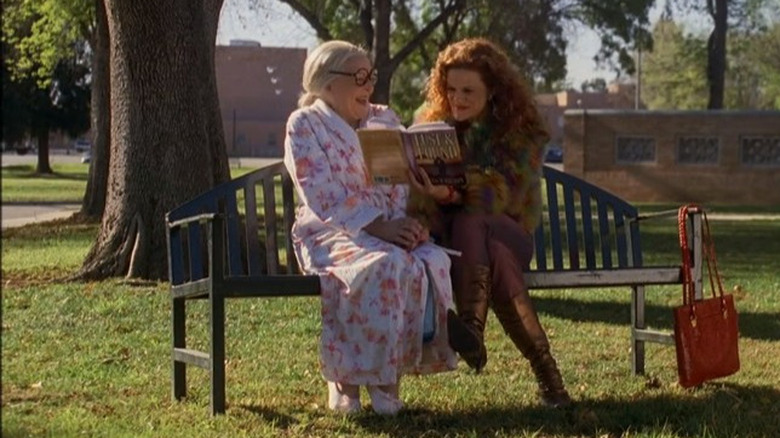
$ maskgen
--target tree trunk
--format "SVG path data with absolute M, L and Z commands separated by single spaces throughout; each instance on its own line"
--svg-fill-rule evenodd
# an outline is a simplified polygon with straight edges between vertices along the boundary
M 215 69 L 215 47 L 220 13 L 224 0 L 203 0 L 204 26 L 203 24 L 205 42 L 208 52 L 202 59 L 204 72 L 207 73 L 207 84 L 200 91 L 201 105 L 206 111 L 206 126 L 212 164 L 213 179 L 217 183 L 226 181 L 230 179 L 229 163 L 224 140 L 224 128 L 222 122 L 222 117 L 218 94 Z
M 205 27 L 216 26 L 221 0 L 160 0 L 152 2 L 140 2 L 133 0 L 105 0 L 110 39 L 111 143 L 106 205 L 97 239 L 83 263 L 80 278 L 97 279 L 120 275 L 158 280 L 167 278 L 167 255 L 164 217 L 167 212 L 221 182 L 217 177 L 228 174 L 225 147 L 214 148 L 215 135 L 222 132 L 220 119 L 213 116 L 218 105 L 214 82 L 213 40 L 206 37 L 217 31 Z
M 390 47 L 390 26 L 392 7 L 390 0 L 376 0 L 375 5 L 376 10 L 374 31 L 373 36 L 373 48 L 374 64 L 378 72 L 378 81 L 375 87 L 372 97 L 372 101 L 376 103 L 385 104 L 389 103 L 391 80 L 395 67 L 391 64 Z
M 726 43 L 728 24 L 728 8 L 727 10 L 728 0 L 709 0 L 708 5 L 709 12 L 713 19 L 714 23 L 714 27 L 709 37 L 707 46 L 708 50 L 708 59 L 707 76 L 709 88 L 709 96 L 708 109 L 722 109 L 724 100 L 725 75 L 726 63 Z
M 101 219 L 105 206 L 109 165 L 110 159 L 110 83 L 109 56 L 110 50 L 108 26 L 105 7 L 103 0 L 95 0 L 96 26 L 92 40 L 93 56 L 92 60 L 91 115 L 92 145 L 88 179 L 85 193 L 82 203 L 80 214 L 86 218 L 95 219 Z
M 48 123 L 43 123 L 36 129 L 37 149 L 37 159 L 36 174 L 52 174 L 53 172 L 50 166 L 49 155 L 49 127 Z

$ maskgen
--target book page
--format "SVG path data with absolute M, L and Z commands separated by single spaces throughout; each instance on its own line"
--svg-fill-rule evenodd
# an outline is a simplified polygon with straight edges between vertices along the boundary
M 357 134 L 360 141 L 365 163 L 372 181 L 377 184 L 396 184 L 408 182 L 407 170 L 408 166 L 402 139 L 402 131 L 398 129 L 358 129 Z
M 406 129 L 407 132 L 419 132 L 437 130 L 454 130 L 454 128 L 446 123 L 442 121 L 435 121 L 431 122 L 425 122 L 416 124 L 411 126 Z

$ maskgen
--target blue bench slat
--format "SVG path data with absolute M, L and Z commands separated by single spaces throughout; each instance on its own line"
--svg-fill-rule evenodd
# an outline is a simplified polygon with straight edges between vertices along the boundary
M 589 190 L 583 189 L 580 192 L 580 203 L 581 201 L 583 235 L 587 269 L 596 269 L 595 252 L 595 242 L 593 230 L 591 203 L 591 199 Z
M 578 243 L 577 222 L 574 207 L 574 199 L 572 185 L 563 186 L 564 205 L 566 225 L 566 232 L 567 238 L 570 269 L 579 269 L 580 265 Z
M 187 227 L 188 237 L 189 270 L 190 274 L 189 281 L 195 281 L 204 278 L 204 272 L 203 268 L 204 264 L 203 255 L 201 251 L 204 246 L 202 239 L 201 232 L 202 226 L 198 223 L 192 223 Z
M 612 268 L 611 243 L 609 217 L 607 213 L 607 204 L 601 199 L 597 199 L 597 207 L 598 215 L 600 244 L 602 252 L 602 268 Z
M 291 230 L 295 220 L 295 202 L 283 203 L 283 212 L 284 230 L 286 237 L 285 242 L 287 269 L 287 273 L 292 274 L 300 273 L 300 271 L 294 251 L 291 237 Z M 282 176 L 282 193 L 283 199 L 295 200 L 292 180 L 288 173 L 284 172 Z
M 545 246 L 546 248 L 544 225 L 542 222 L 536 229 L 534 233 L 534 246 L 536 262 L 536 269 L 542 271 L 546 270 L 546 255 Z
M 632 221 L 628 224 L 631 230 L 631 249 L 633 257 L 633 267 L 639 267 L 643 266 L 639 228 L 639 225 L 637 221 Z M 637 214 L 635 210 L 632 217 L 636 218 Z
M 619 267 L 628 267 L 628 262 L 627 245 L 625 223 L 625 219 L 623 210 L 613 206 L 613 219 L 615 227 L 616 239 L 616 248 Z
M 242 254 L 242 244 L 240 236 L 240 219 L 238 211 L 236 195 L 235 191 L 224 191 L 224 203 L 227 238 L 227 252 L 229 272 L 228 275 L 245 275 L 241 258 Z
M 267 271 L 270 276 L 278 273 L 279 259 L 277 239 L 278 238 L 276 214 L 275 191 L 274 179 L 270 176 L 262 179 L 266 237 L 265 241 L 267 254 L 266 253 L 267 263 Z
M 246 214 L 245 221 L 246 225 L 247 259 L 247 269 L 250 276 L 254 275 L 258 275 L 262 273 L 264 268 L 261 264 L 260 252 L 260 245 L 258 235 L 257 207 L 255 185 L 253 182 L 249 181 L 244 187 L 245 200 L 244 201 Z
M 182 246 L 181 229 L 178 227 L 167 233 L 169 254 L 168 260 L 169 264 L 169 278 L 172 284 L 175 285 L 181 284 L 184 280 L 183 250 Z
M 548 211 L 550 231 L 553 265 L 554 269 L 563 269 L 561 241 L 561 233 L 558 202 L 557 191 L 557 182 L 551 178 L 547 180 L 547 185 Z

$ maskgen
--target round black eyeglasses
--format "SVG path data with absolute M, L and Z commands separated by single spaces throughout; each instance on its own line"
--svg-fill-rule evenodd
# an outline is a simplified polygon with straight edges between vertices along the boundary
M 368 70 L 364 68 L 360 68 L 354 73 L 333 70 L 329 70 L 329 73 L 334 74 L 353 77 L 357 86 L 363 86 L 370 81 L 372 85 L 376 84 L 378 79 L 378 73 L 376 69 Z

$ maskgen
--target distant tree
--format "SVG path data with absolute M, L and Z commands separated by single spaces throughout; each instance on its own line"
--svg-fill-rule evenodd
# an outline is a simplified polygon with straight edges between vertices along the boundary
M 633 70 L 633 61 L 629 54 L 635 40 L 647 34 L 648 12 L 654 0 L 630 0 L 618 2 L 602 2 L 558 0 L 530 1 L 501 0 L 277 0 L 288 5 L 310 25 L 320 40 L 345 39 L 373 50 L 380 78 L 373 97 L 376 102 L 387 103 L 392 95 L 393 105 L 407 121 L 422 100 L 420 92 L 438 52 L 451 42 L 469 36 L 486 37 L 503 46 L 513 60 L 540 89 L 551 89 L 562 83 L 566 75 L 566 39 L 564 29 L 578 23 L 594 28 L 603 38 L 598 60 L 619 69 Z M 250 0 L 255 10 L 261 10 L 276 0 Z
M 702 39 L 684 34 L 684 29 L 667 16 L 659 19 L 653 30 L 653 51 L 643 54 L 642 85 L 641 83 L 643 100 L 649 109 L 705 109 L 707 105 L 707 88 L 705 68 L 707 60 L 705 43 Z
M 593 79 L 584 81 L 581 85 L 581 92 L 605 92 L 607 89 L 607 81 L 603 78 L 595 78 Z
M 162 0 L 146 2 L 131 0 L 105 0 L 110 46 L 110 72 L 111 134 L 108 186 L 105 209 L 96 241 L 85 258 L 79 276 L 88 280 L 120 275 L 158 280 L 167 278 L 167 259 L 164 215 L 168 211 L 230 177 L 218 101 L 214 68 L 214 47 L 222 0 Z
M 32 78 L 43 87 L 47 87 L 57 64 L 62 60 L 74 57 L 76 48 L 84 49 L 84 43 L 89 44 L 89 50 L 80 53 L 89 53 L 90 71 L 87 82 L 91 88 L 90 120 L 92 139 L 92 158 L 90 162 L 89 175 L 80 213 L 87 218 L 99 219 L 102 214 L 105 202 L 109 155 L 109 120 L 110 116 L 108 100 L 108 54 L 106 18 L 102 0 L 11 0 L 3 3 L 3 39 L 13 49 L 9 60 L 12 67 L 8 72 L 17 78 L 24 77 Z M 45 160 L 48 164 L 48 150 L 39 150 L 39 161 Z
M 761 79 L 759 86 L 764 92 L 761 107 L 780 110 L 780 20 L 776 20 L 772 26 L 763 33 L 757 37 L 757 41 L 748 49 L 756 61 L 757 66 Z
M 693 11 L 706 13 L 711 19 L 713 26 L 706 43 L 707 62 L 706 67 L 706 74 L 708 90 L 707 109 L 724 109 L 725 90 L 728 53 L 728 37 L 730 28 L 751 29 L 766 11 L 776 11 L 779 7 L 776 0 L 680 0 L 672 2 L 667 0 L 667 10 L 687 13 Z
M 708 104 L 708 84 L 706 76 L 707 54 L 707 36 L 687 34 L 684 28 L 665 16 L 656 25 L 653 32 L 655 43 L 654 50 L 646 55 L 643 62 L 643 93 L 645 101 L 650 109 L 706 109 Z M 733 27 L 728 36 L 728 68 L 725 73 L 724 109 L 765 109 L 780 108 L 780 36 L 780 25 L 775 24 L 770 26 Z
M 51 79 L 41 80 L 32 75 L 15 74 L 6 61 L 6 54 L 13 53 L 13 49 L 3 40 L 3 139 L 9 144 L 18 143 L 29 137 L 34 138 L 37 149 L 38 159 L 36 165 L 36 173 L 53 173 L 49 161 L 49 136 L 51 131 L 61 131 L 75 137 L 85 132 L 89 127 L 89 107 L 90 91 L 87 79 L 89 70 L 83 65 L 83 56 L 60 60 L 55 67 Z

